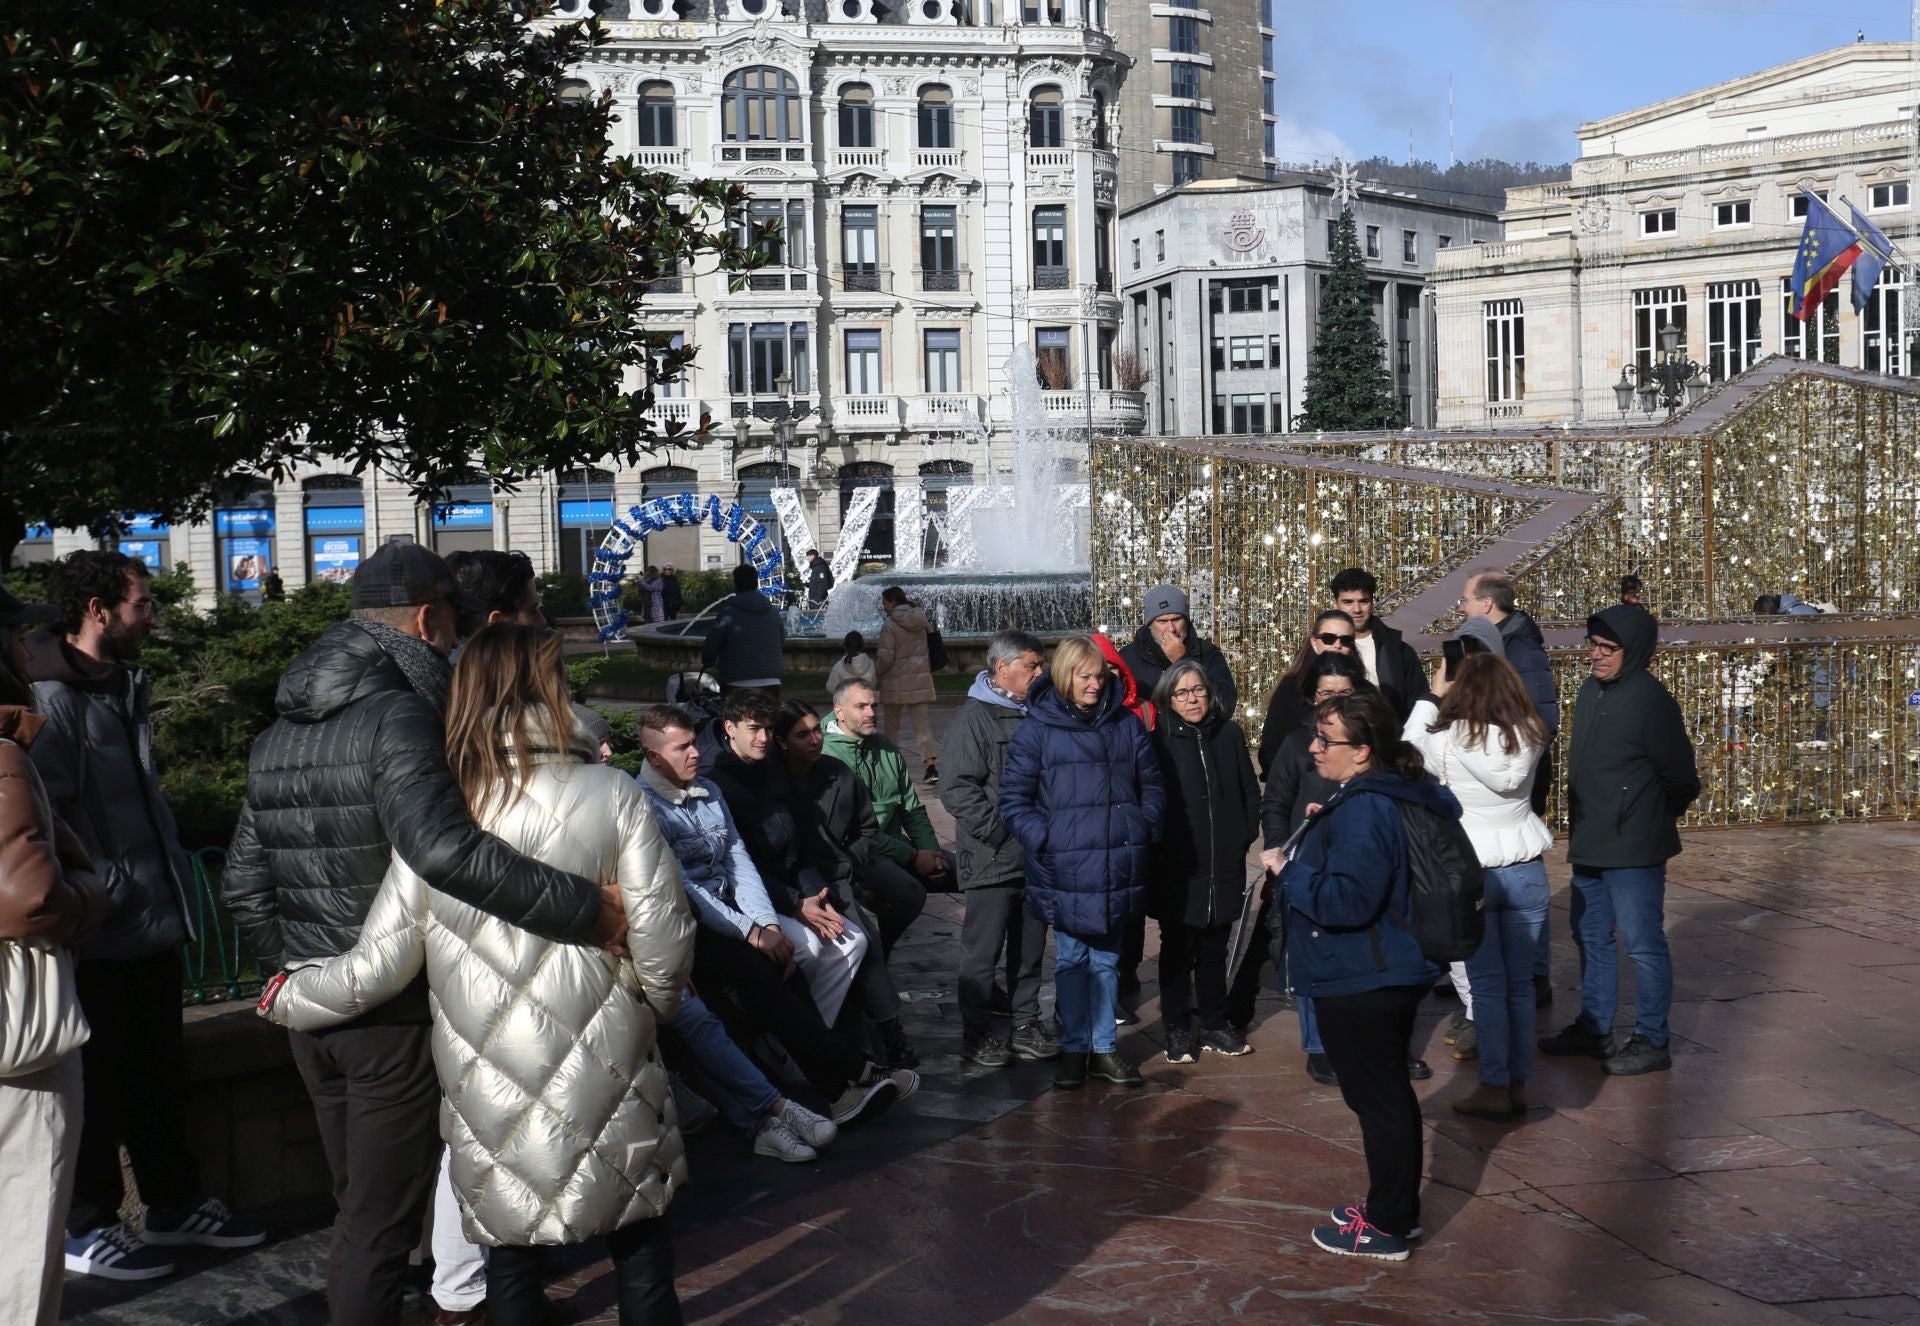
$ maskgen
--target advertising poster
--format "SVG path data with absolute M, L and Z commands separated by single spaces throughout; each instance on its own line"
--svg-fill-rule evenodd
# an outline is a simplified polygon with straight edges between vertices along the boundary
M 315 580 L 336 583 L 345 583 L 351 580 L 361 560 L 361 538 L 357 535 L 314 538 L 312 547 L 313 576 Z
M 163 545 L 160 541 L 119 541 L 118 550 L 121 554 L 140 560 L 154 573 L 163 569 Z
M 436 528 L 444 530 L 491 530 L 493 523 L 493 504 L 489 502 L 456 502 L 437 506 L 434 511 L 434 523 Z
M 272 540 L 264 538 L 228 538 L 224 544 L 226 563 L 226 587 L 229 592 L 258 591 L 261 581 L 273 564 Z

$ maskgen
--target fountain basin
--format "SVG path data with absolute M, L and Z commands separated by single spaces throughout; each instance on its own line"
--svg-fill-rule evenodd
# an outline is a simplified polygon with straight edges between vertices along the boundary
M 873 574 L 835 588 L 818 629 L 828 639 L 838 641 L 849 631 L 860 631 L 874 642 L 884 622 L 880 597 L 887 587 L 896 585 L 927 612 L 930 621 L 949 642 L 964 637 L 988 637 L 1003 629 L 1016 628 L 1043 635 L 1061 635 L 1091 630 L 1092 610 L 1090 575 L 1084 571 L 986 572 L 966 569 Z

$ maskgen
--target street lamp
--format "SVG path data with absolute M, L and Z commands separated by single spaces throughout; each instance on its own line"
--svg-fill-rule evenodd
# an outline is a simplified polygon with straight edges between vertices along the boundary
M 1710 370 L 1680 356 L 1681 331 L 1676 325 L 1662 321 L 1656 336 L 1659 349 L 1647 366 L 1624 365 L 1620 380 L 1613 385 L 1617 407 L 1622 414 L 1629 412 L 1637 394 L 1643 412 L 1651 417 L 1662 404 L 1666 407 L 1669 419 L 1673 417 L 1683 400 L 1690 406 L 1696 404 L 1712 386 Z

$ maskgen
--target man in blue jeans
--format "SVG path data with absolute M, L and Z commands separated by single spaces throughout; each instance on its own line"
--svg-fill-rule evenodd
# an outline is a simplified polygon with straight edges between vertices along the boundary
M 1656 620 L 1638 605 L 1621 603 L 1588 618 L 1591 673 L 1576 702 L 1567 765 L 1570 832 L 1568 855 L 1573 871 L 1572 927 L 1582 969 L 1581 1013 L 1570 1026 L 1538 1043 L 1543 1054 L 1602 1058 L 1609 1075 L 1633 1075 L 1670 1069 L 1668 1016 L 1672 994 L 1672 964 L 1663 927 L 1666 862 L 1681 851 L 1676 822 L 1701 791 L 1693 745 L 1676 701 L 1648 669 L 1659 639 Z M 1618 1000 L 1617 934 L 1636 970 L 1635 1029 L 1624 1046 L 1616 1047 L 1611 1033 Z

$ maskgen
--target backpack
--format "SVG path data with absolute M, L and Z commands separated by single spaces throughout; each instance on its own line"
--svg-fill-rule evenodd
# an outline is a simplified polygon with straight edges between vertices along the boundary
M 1479 949 L 1484 933 L 1483 889 L 1484 869 L 1461 821 L 1422 805 L 1400 801 L 1398 805 L 1405 838 L 1410 898 L 1410 916 L 1387 915 L 1412 936 L 1428 959 L 1439 964 L 1466 961 Z
M 934 671 L 944 671 L 949 666 L 949 658 L 942 634 L 938 628 L 930 626 L 927 632 L 927 649 L 930 668 Z

